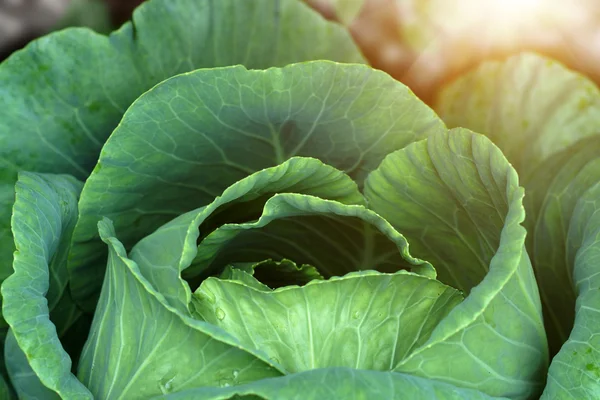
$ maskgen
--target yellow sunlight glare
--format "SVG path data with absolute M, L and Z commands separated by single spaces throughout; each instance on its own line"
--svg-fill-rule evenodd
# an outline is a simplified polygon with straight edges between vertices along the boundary
M 426 7 L 419 7 L 419 0 L 396 0 L 402 25 L 411 29 L 404 31 L 408 38 L 417 38 L 410 46 L 415 55 L 400 79 L 408 83 L 416 92 L 425 97 L 446 77 L 473 65 L 477 61 L 494 54 L 510 54 L 521 49 L 554 52 L 558 49 L 563 49 L 563 59 L 568 59 L 571 64 L 583 64 L 589 59 L 600 60 L 600 57 L 590 57 L 596 47 L 600 50 L 600 46 L 586 44 L 586 51 L 582 51 L 576 37 L 597 38 L 600 45 L 600 29 L 597 23 L 600 13 L 600 0 L 463 0 L 459 1 L 443 0 L 430 0 Z M 597 4 L 594 8 L 589 5 Z
M 469 2 L 461 2 L 463 6 L 447 11 L 444 31 L 451 34 L 469 33 L 476 40 L 492 40 L 496 42 L 507 40 L 517 40 L 524 30 L 528 30 L 541 24 L 545 25 L 552 22 L 554 15 L 554 7 L 556 2 L 551 0 L 477 0 Z M 445 3 L 450 6 L 451 1 Z

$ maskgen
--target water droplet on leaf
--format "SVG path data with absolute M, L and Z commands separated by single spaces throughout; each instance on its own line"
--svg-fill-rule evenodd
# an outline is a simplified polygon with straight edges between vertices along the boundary
M 159 387 L 162 393 L 165 394 L 169 393 L 173 390 L 173 386 L 172 382 L 174 381 L 175 377 L 173 377 L 167 380 L 166 380 L 163 378 L 159 383 Z
M 227 387 L 231 386 L 231 384 L 229 380 L 225 379 L 221 379 L 219 382 L 219 386 L 222 387 Z
M 215 311 L 215 313 L 216 317 L 220 320 L 222 320 L 224 319 L 226 315 L 224 311 L 220 308 L 217 308 Z

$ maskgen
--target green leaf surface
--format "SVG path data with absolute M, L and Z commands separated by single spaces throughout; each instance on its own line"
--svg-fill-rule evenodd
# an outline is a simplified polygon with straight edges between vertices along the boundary
M 547 386 L 542 397 L 543 400 L 558 399 L 591 400 L 600 398 L 600 270 L 598 262 L 600 255 L 600 185 L 596 182 L 577 202 L 569 228 L 569 249 L 575 254 L 573 277 L 577 293 L 577 300 L 575 308 L 576 315 L 573 329 L 568 339 L 554 358 L 549 369 Z
M 347 367 L 372 370 L 389 370 L 426 342 L 434 328 L 463 298 L 458 291 L 432 279 L 402 271 L 395 274 L 383 274 L 373 271 L 361 271 L 325 281 L 314 281 L 303 287 L 291 286 L 272 291 L 253 287 L 242 282 L 210 278 L 204 281 L 193 297 L 193 311 L 199 318 L 222 328 L 236 337 L 247 347 L 263 350 L 290 373 L 329 367 Z
M 456 129 L 413 144 L 388 156 L 379 168 L 369 176 L 365 186 L 365 195 L 371 207 L 389 221 L 397 229 L 405 234 L 414 253 L 431 261 L 438 271 L 440 281 L 470 293 L 435 329 L 427 343 L 398 364 L 395 370 L 476 389 L 494 396 L 504 396 L 517 399 L 526 399 L 540 393 L 544 381 L 548 358 L 537 286 L 525 247 L 525 230 L 521 225 L 526 215 L 522 203 L 523 189 L 518 186 L 517 174 L 498 149 L 486 137 L 464 130 Z
M 243 284 L 253 288 L 257 290 L 265 291 L 269 291 L 272 289 L 258 280 L 259 279 L 254 278 L 251 272 L 244 269 L 236 268 L 230 265 L 228 265 L 219 276 L 222 279 L 226 280 L 239 282 Z M 246 263 L 251 265 L 254 263 Z
M 498 145 L 526 184 L 531 172 L 545 159 L 583 138 L 597 133 L 600 122 L 600 91 L 591 80 L 567 69 L 559 63 L 535 54 L 524 54 L 511 57 L 503 61 L 485 62 L 475 69 L 463 75 L 445 87 L 438 96 L 435 109 L 449 127 L 464 127 L 484 134 Z
M 98 165 L 86 183 L 80 204 L 80 217 L 74 237 L 74 249 L 70 259 L 74 296 L 87 308 L 91 308 L 104 268 L 103 250 L 98 244 L 95 223 L 102 215 L 114 219 L 120 236 L 127 248 L 175 216 L 208 204 L 229 186 L 252 173 L 281 163 L 294 156 L 314 157 L 348 173 L 360 183 L 368 171 L 373 170 L 387 153 L 444 128 L 438 117 L 403 85 L 382 72 L 360 65 L 347 65 L 321 61 L 264 70 L 248 70 L 241 66 L 201 70 L 171 78 L 140 97 L 130 109 L 103 149 Z
M 600 353 L 600 322 L 598 305 L 600 301 L 600 283 L 598 276 L 600 269 L 598 265 L 600 222 L 598 209 L 600 196 L 600 137 L 596 136 L 581 141 L 541 164 L 532 176 L 532 199 L 529 207 L 536 212 L 533 242 L 542 297 L 546 307 L 548 332 L 553 353 L 559 351 L 552 361 L 548 377 L 548 384 L 542 399 L 594 399 L 600 396 L 600 372 L 597 361 Z
M 530 252 L 540 288 L 540 292 L 544 308 L 546 327 L 552 356 L 556 353 L 570 334 L 575 317 L 577 290 L 573 276 L 574 272 L 576 254 L 583 241 L 581 237 L 575 239 L 570 232 L 574 210 L 584 193 L 593 185 L 600 181 L 600 138 L 596 136 L 582 140 L 569 148 L 548 159 L 533 172 L 528 187 L 528 198 L 525 204 L 529 214 L 528 226 L 530 234 Z
M 342 62 L 364 62 L 346 29 L 324 19 L 304 4 L 295 0 L 225 0 L 214 2 L 207 0 L 152 0 L 146 2 L 134 12 L 133 21 L 107 37 L 84 28 L 71 28 L 42 37 L 16 53 L 0 65 L 0 222 L 0 239 L 0 281 L 9 276 L 14 246 L 10 237 L 10 215 L 14 194 L 13 188 L 20 170 L 53 173 L 68 173 L 83 181 L 97 162 L 101 147 L 121 119 L 125 111 L 137 97 L 161 81 L 177 74 L 197 69 L 242 64 L 250 68 L 264 68 L 308 60 L 329 59 Z
M 279 368 L 263 355 L 246 348 L 233 337 L 215 326 L 187 317 L 174 308 L 168 305 L 165 299 L 143 276 L 136 263 L 128 259 L 122 245 L 114 236 L 114 229 L 107 219 L 99 223 L 99 233 L 110 249 L 107 273 L 89 337 L 81 357 L 78 370 L 78 377 L 98 399 L 145 399 L 164 393 L 206 386 L 241 384 L 260 379 L 282 375 Z
M 3 314 L 11 329 L 11 340 L 7 345 L 7 367 L 16 390 L 23 398 L 28 398 L 25 393 L 43 398 L 51 394 L 55 397 L 86 399 L 92 398 L 90 393 L 71 373 L 72 363 L 59 338 L 78 318 L 81 313 L 70 300 L 67 291 L 68 272 L 66 268 L 66 257 L 77 214 L 77 200 L 83 184 L 69 176 L 21 173 L 16 186 L 16 198 L 12 219 L 13 232 L 17 251 L 14 256 L 14 274 L 2 283 Z
M 4 343 L 4 356 L 6 359 L 6 365 L 9 378 L 12 385 L 20 399 L 37 400 L 59 400 L 62 398 L 56 393 L 48 388 L 41 382 L 36 373 L 30 366 L 28 358 L 20 347 L 11 331 L 10 330 Z M 4 397 L 0 392 L 0 399 L 5 399 L 11 397 Z M 91 398 L 88 394 L 87 398 Z
M 277 378 L 261 380 L 247 385 L 221 388 L 202 388 L 179 392 L 158 397 L 154 399 L 175 400 L 231 400 L 235 399 L 256 400 L 277 400 L 281 399 L 292 400 L 360 400 L 393 399 L 462 400 L 502 400 L 497 397 L 493 398 L 485 394 L 474 390 L 456 387 L 446 383 L 398 373 L 362 370 L 347 368 L 328 368 L 308 371 Z

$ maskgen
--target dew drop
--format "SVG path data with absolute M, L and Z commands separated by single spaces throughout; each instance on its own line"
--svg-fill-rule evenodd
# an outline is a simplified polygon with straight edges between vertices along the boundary
M 222 387 L 227 387 L 231 386 L 231 384 L 229 380 L 225 379 L 221 379 L 219 382 L 219 386 Z
M 162 393 L 165 394 L 166 394 L 172 391 L 173 390 L 173 386 L 172 382 L 174 381 L 175 377 L 172 377 L 172 378 L 165 381 L 164 379 L 159 383 L 159 387 Z
M 271 357 L 270 360 L 274 363 L 278 364 L 280 363 L 279 359 L 275 357 Z
M 220 308 L 217 308 L 215 311 L 215 313 L 216 317 L 220 320 L 222 320 L 224 319 L 226 315 L 224 311 Z
M 233 378 L 234 382 L 237 382 L 239 377 L 239 371 L 237 370 L 233 370 Z
M 353 320 L 354 319 L 358 319 L 360 316 L 360 315 L 359 311 L 355 311 L 352 315 Z

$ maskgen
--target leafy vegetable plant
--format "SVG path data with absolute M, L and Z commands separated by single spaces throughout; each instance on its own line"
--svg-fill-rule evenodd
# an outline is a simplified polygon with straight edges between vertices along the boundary
M 596 89 L 580 78 L 581 96 L 591 102 L 573 101 L 573 106 L 590 111 L 578 120 L 565 107 L 563 125 L 529 131 L 532 147 L 512 147 L 505 133 L 523 132 L 527 124 L 510 114 L 505 125 L 485 125 L 497 110 L 511 110 L 529 120 L 543 104 L 529 83 L 517 96 L 485 90 L 498 76 L 475 72 L 441 94 L 438 110 L 448 124 L 484 131 L 490 138 L 464 128 L 451 129 L 407 88 L 386 74 L 366 66 L 346 31 L 294 0 L 227 0 L 218 2 L 183 0 L 151 0 L 138 9 L 132 22 L 108 37 L 73 28 L 39 39 L 0 65 L 3 222 L 2 257 L 5 377 L 4 396 L 32 399 L 344 399 L 361 398 L 494 399 L 589 398 L 598 393 L 593 342 L 600 326 L 594 319 L 595 181 L 577 171 L 595 168 L 592 130 L 581 130 L 582 143 L 567 132 L 575 126 L 593 124 Z M 532 55 L 502 64 L 497 70 L 538 63 L 567 82 L 573 74 Z M 562 274 L 577 284 L 557 297 L 549 273 Z M 538 93 L 550 105 L 564 90 L 549 87 Z M 548 335 L 553 356 L 572 328 L 571 335 L 549 367 Z M 510 108 L 514 101 L 525 98 L 529 106 Z M 574 329 L 568 308 L 577 309 Z M 521 188 L 517 172 L 525 178 L 525 189 Z M 468 96 L 459 88 L 469 84 Z

